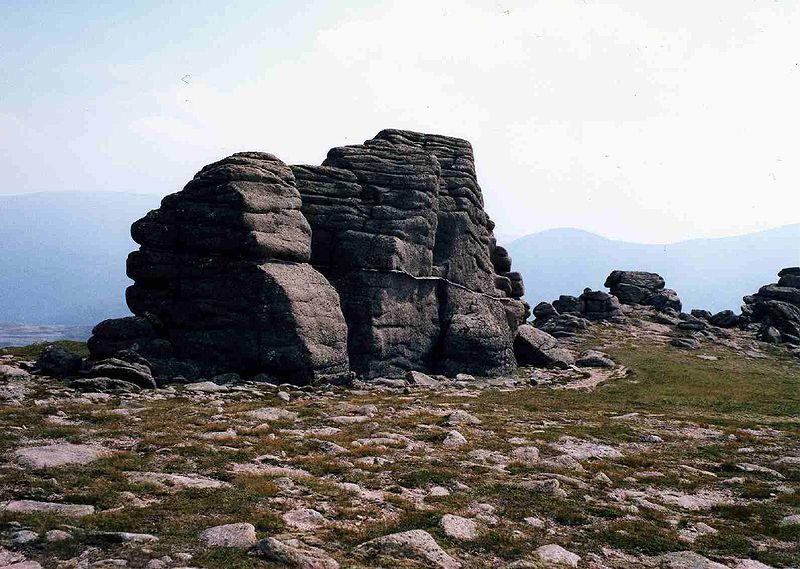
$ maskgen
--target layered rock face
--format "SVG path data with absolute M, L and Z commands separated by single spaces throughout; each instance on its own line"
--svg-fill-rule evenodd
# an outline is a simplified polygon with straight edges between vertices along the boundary
M 794 345 L 800 345 L 800 267 L 783 268 L 778 274 L 780 280 L 776 283 L 762 286 L 756 294 L 744 297 L 744 303 L 740 319 L 743 324 L 755 324 L 760 326 L 759 333 L 762 340 L 773 342 L 783 342 Z
M 484 211 L 470 144 L 460 139 L 388 129 L 362 145 L 332 148 L 322 166 L 288 166 L 268 153 L 240 153 L 203 168 L 183 190 L 164 199 L 160 208 L 133 224 L 132 235 L 142 247 L 128 257 L 128 274 L 135 282 L 126 293 L 133 317 L 105 321 L 96 327 L 89 346 L 94 359 L 107 358 L 131 348 L 158 368 L 158 375 L 206 376 L 213 373 L 263 374 L 300 383 L 347 372 L 348 366 L 363 377 L 398 377 L 411 370 L 449 374 L 496 375 L 516 366 L 513 349 L 516 330 L 529 316 L 521 275 L 511 271 L 511 257 L 493 240 L 493 224 Z
M 265 373 L 278 379 L 299 382 L 347 372 L 346 326 L 335 289 L 309 264 L 312 232 L 300 209 L 301 202 L 291 169 L 271 154 L 249 152 L 237 154 L 203 168 L 182 191 L 164 198 L 160 207 L 133 224 L 132 237 L 142 247 L 128 256 L 127 275 L 136 282 L 126 292 L 127 303 L 135 316 L 102 322 L 94 329 L 89 345 L 93 358 L 105 358 L 132 346 L 164 375 L 175 373 L 189 376 L 229 372 L 251 375 Z
M 661 276 L 655 273 L 640 271 L 622 271 L 616 270 L 609 275 L 605 282 L 605 286 L 610 289 L 611 294 L 617 297 L 622 304 L 652 306 L 659 310 L 672 309 L 679 313 L 682 309 L 682 304 L 675 290 L 665 288 L 665 281 Z
M 511 260 L 506 251 L 496 245 L 492 232 L 494 226 L 484 211 L 481 191 L 476 179 L 472 149 L 467 141 L 448 137 L 387 129 L 363 144 L 332 149 L 321 166 L 293 166 L 305 214 L 312 227 L 312 263 L 338 290 L 349 331 L 349 350 L 352 369 L 365 377 L 398 376 L 412 369 L 451 374 L 462 372 L 483 375 L 501 374 L 514 366 L 513 334 L 528 316 L 527 304 L 519 300 L 524 291 L 520 274 L 511 272 Z
M 619 301 L 615 296 L 602 291 L 595 291 L 587 287 L 579 297 L 567 295 L 562 295 L 551 303 L 541 302 L 532 310 L 535 317 L 534 325 L 538 328 L 547 332 L 557 338 L 570 337 L 589 327 L 589 321 L 618 321 L 624 318 Z

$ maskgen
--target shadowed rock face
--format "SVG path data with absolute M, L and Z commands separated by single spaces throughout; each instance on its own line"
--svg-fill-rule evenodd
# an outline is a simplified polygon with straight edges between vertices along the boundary
M 745 303 L 742 307 L 742 314 L 741 319 L 743 323 L 755 323 L 761 326 L 760 332 L 761 338 L 767 341 L 781 341 L 789 344 L 800 345 L 800 267 L 791 267 L 780 270 L 778 283 L 762 286 L 756 294 L 744 297 Z
M 89 344 L 93 357 L 105 357 L 134 343 L 143 356 L 167 369 L 160 370 L 166 375 L 175 370 L 174 362 L 189 362 L 192 367 L 178 369 L 185 376 L 233 371 L 247 375 L 266 373 L 281 379 L 300 382 L 347 371 L 346 329 L 337 294 L 324 277 L 310 266 L 311 230 L 300 210 L 300 199 L 291 169 L 272 155 L 261 153 L 239 153 L 203 168 L 182 191 L 164 198 L 160 207 L 132 225 L 132 236 L 142 247 L 128 257 L 128 274 L 135 282 L 126 292 L 127 303 L 136 317 L 106 321 L 97 326 Z
M 680 313 L 683 305 L 674 290 L 665 288 L 665 281 L 661 276 L 655 273 L 640 271 L 625 271 L 615 270 L 606 279 L 605 286 L 609 288 L 612 295 L 616 296 L 622 304 L 637 305 L 647 305 L 652 306 L 659 310 L 672 309 Z
M 133 224 L 132 235 L 142 247 L 128 257 L 128 275 L 136 282 L 127 291 L 127 302 L 135 316 L 99 323 L 89 344 L 93 358 L 105 358 L 132 347 L 153 363 L 157 375 L 199 376 L 232 371 L 247 376 L 264 373 L 282 380 L 304 382 L 353 370 L 367 377 L 403 375 L 410 370 L 495 376 L 516 366 L 512 346 L 516 329 L 529 316 L 521 276 L 511 271 L 511 258 L 495 241 L 476 178 L 471 145 L 465 140 L 388 129 L 363 144 L 332 149 L 322 166 L 289 166 L 266 153 L 239 153 L 204 168 L 179 192 L 163 199 L 161 207 Z
M 352 369 L 366 376 L 399 376 L 411 369 L 453 374 L 461 372 L 492 376 L 514 367 L 513 340 L 515 330 L 528 316 L 527 304 L 519 300 L 524 290 L 519 273 L 510 273 L 511 258 L 495 242 L 476 177 L 471 146 L 465 140 L 388 129 L 362 145 L 331 149 L 322 166 L 293 166 L 305 213 L 312 227 L 312 264 L 325 275 L 338 290 L 349 331 L 349 350 Z

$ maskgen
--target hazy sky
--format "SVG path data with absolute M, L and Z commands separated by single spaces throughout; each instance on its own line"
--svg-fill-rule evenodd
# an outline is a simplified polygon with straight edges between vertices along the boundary
M 201 166 L 238 150 L 265 150 L 291 163 L 320 163 L 331 146 L 358 143 L 389 126 L 465 137 L 473 143 L 488 209 L 502 234 L 524 234 L 552 227 L 575 226 L 614 238 L 661 243 L 692 237 L 731 235 L 800 221 L 800 2 L 787 0 L 475 1 L 343 1 L 143 2 L 46 2 L 7 0 L 0 3 L 0 194 L 61 190 L 98 190 L 166 194 L 178 190 Z

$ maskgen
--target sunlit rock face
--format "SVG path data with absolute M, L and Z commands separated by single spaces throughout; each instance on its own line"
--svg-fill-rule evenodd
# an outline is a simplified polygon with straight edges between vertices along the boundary
M 163 199 L 161 207 L 133 224 L 132 235 L 141 248 L 128 258 L 128 275 L 135 281 L 126 294 L 133 317 L 102 322 L 89 343 L 94 358 L 108 357 L 130 348 L 151 362 L 158 374 L 194 376 L 233 372 L 248 376 L 260 374 L 301 383 L 347 374 L 349 368 L 364 377 L 398 377 L 411 370 L 449 374 L 498 375 L 514 368 L 513 340 L 517 329 L 529 316 L 521 275 L 512 271 L 509 254 L 496 244 L 476 176 L 471 144 L 461 139 L 387 129 L 363 144 L 332 149 L 321 166 L 288 166 L 269 153 L 239 153 L 203 168 L 182 190 Z

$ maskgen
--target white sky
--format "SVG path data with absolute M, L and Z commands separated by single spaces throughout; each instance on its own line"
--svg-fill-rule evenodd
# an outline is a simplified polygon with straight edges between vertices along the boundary
M 14 11 L 0 39 L 7 54 L 0 66 L 0 169 L 4 172 L 0 193 L 64 190 L 105 190 L 166 194 L 178 190 L 202 165 L 236 151 L 264 149 L 291 163 L 320 163 L 331 146 L 361 142 L 384 128 L 405 128 L 465 137 L 473 143 L 487 207 L 501 235 L 525 234 L 553 227 L 577 227 L 619 239 L 646 242 L 670 242 L 687 238 L 732 235 L 800 221 L 800 2 L 775 0 L 629 1 L 400 1 L 394 2 L 243 2 L 225 11 L 211 3 L 190 12 L 158 6 L 97 13 L 94 20 L 80 10 L 69 13 L 41 5 Z

